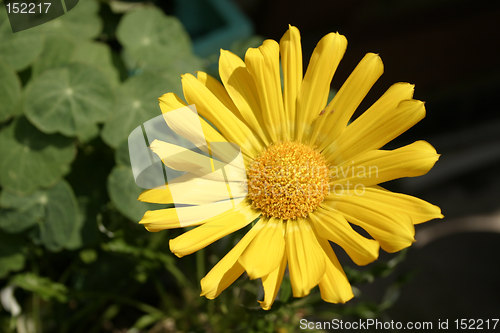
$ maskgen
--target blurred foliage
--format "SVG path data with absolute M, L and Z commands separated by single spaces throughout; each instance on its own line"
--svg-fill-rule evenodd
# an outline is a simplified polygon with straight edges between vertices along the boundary
M 107 2 L 84 0 L 64 16 L 43 25 L 13 34 L 2 5 L 0 15 L 0 292 L 14 287 L 14 296 L 21 308 L 21 314 L 11 315 L 7 305 L 0 313 L 0 331 L 65 332 L 138 331 L 161 332 L 191 331 L 206 332 L 236 331 L 255 332 L 295 331 L 301 317 L 315 315 L 330 319 L 337 316 L 369 317 L 378 315 L 393 302 L 399 291 L 396 283 L 380 305 L 359 301 L 336 307 L 322 302 L 317 291 L 302 299 L 292 299 L 290 283 L 285 279 L 277 301 L 270 312 L 260 310 L 256 299 L 263 299 L 259 281 L 240 279 L 213 302 L 200 297 L 199 279 L 234 245 L 229 237 L 194 255 L 179 260 L 168 251 L 168 239 L 180 234 L 179 230 L 150 234 L 136 223 L 149 206 L 136 200 L 140 190 L 135 184 L 128 159 L 127 136 L 136 126 L 160 114 L 157 98 L 170 90 L 182 95 L 179 74 L 213 67 L 213 59 L 202 60 L 192 53 L 190 38 L 179 21 L 151 5 L 140 6 L 118 13 L 113 12 Z M 392 271 L 400 256 L 361 271 L 346 269 L 353 283 L 370 283 Z M 235 44 L 233 51 L 242 55 L 246 47 L 258 45 L 262 39 L 256 37 Z

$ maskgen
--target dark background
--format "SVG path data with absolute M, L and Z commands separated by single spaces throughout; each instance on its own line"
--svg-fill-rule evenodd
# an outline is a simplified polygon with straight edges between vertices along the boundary
M 234 0 L 253 21 L 256 33 L 268 38 L 279 40 L 289 24 L 297 26 L 301 32 L 305 64 L 318 40 L 327 33 L 337 31 L 348 38 L 347 51 L 333 80 L 333 88 L 338 89 L 366 52 L 380 53 L 386 70 L 358 110 L 363 111 L 394 82 L 403 81 L 415 84 L 415 98 L 426 101 L 427 115 L 425 119 L 392 143 L 391 147 L 406 144 L 418 139 L 424 139 L 433 144 L 442 156 L 434 169 L 425 176 L 393 182 L 386 187 L 421 197 L 441 207 L 445 216 L 444 220 L 431 222 L 417 227 L 416 244 L 407 252 L 407 260 L 390 276 L 375 283 L 361 286 L 363 292 L 376 300 L 381 300 L 383 290 L 402 276 L 410 276 L 402 286 L 398 301 L 387 312 L 388 318 L 408 321 L 415 320 L 470 318 L 498 318 L 500 311 L 500 185 L 500 112 L 498 105 L 500 81 L 500 1 L 457 0 L 419 1 L 402 0 L 366 1 Z M 341 262 L 352 264 L 344 255 Z

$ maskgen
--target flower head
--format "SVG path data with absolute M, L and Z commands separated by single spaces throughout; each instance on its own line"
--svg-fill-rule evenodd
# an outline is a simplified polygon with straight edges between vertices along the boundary
M 265 293 L 261 307 L 268 310 L 275 299 L 287 267 L 294 297 L 304 297 L 318 284 L 323 301 L 342 304 L 353 297 L 351 286 L 329 242 L 335 243 L 342 247 L 356 264 L 365 265 L 377 259 L 380 247 L 387 252 L 396 252 L 414 243 L 414 225 L 442 216 L 438 207 L 417 198 L 383 189 L 378 184 L 398 178 L 423 175 L 431 169 L 439 156 L 430 144 L 421 140 L 395 150 L 381 150 L 384 145 L 411 127 L 425 116 L 424 102 L 412 99 L 414 86 L 407 83 L 395 83 L 358 118 L 348 123 L 371 87 L 384 71 L 379 55 L 367 53 L 332 99 L 328 101 L 331 80 L 347 47 L 346 37 L 332 32 L 319 40 L 304 75 L 299 30 L 291 26 L 279 42 L 267 40 L 258 48 L 247 50 L 244 61 L 231 52 L 222 50 L 219 61 L 219 72 L 222 83 L 203 72 L 182 75 L 184 97 L 189 104 L 194 104 L 201 117 L 188 112 L 179 117 L 172 112 L 187 105 L 172 92 L 160 97 L 160 106 L 169 127 L 199 148 L 199 152 L 159 141 L 152 142 L 151 148 L 168 167 L 188 173 L 163 186 L 143 192 L 139 199 L 148 202 L 186 204 L 177 208 L 148 211 L 140 222 L 151 231 L 187 226 L 201 225 L 170 241 L 170 249 L 179 257 L 192 253 L 227 235 L 254 223 L 239 242 L 211 270 L 201 281 L 202 294 L 212 300 L 245 272 L 252 279 L 261 278 Z M 213 164 L 231 159 L 213 147 L 215 142 L 231 142 L 238 145 L 244 160 L 244 173 L 232 164 L 229 172 L 220 172 Z M 227 200 L 218 193 L 231 189 L 231 203 L 221 214 L 214 214 Z M 354 230 L 350 224 L 363 228 L 372 238 L 364 237 Z M 239 178 L 244 177 L 245 186 L 236 186 Z M 194 122 L 202 132 L 194 130 Z

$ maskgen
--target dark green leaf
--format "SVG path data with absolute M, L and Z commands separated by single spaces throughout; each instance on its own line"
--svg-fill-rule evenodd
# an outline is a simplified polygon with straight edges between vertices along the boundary
M 154 8 L 144 8 L 126 14 L 121 21 L 117 29 L 117 37 L 122 44 L 127 48 L 132 49 L 146 49 L 157 46 L 167 49 L 173 49 L 187 53 L 191 52 L 191 46 L 188 34 L 177 18 L 164 15 L 161 10 Z
M 19 232 L 35 225 L 38 225 L 38 233 L 34 236 L 38 242 L 46 246 L 49 250 L 57 251 L 63 248 L 74 249 L 81 246 L 81 238 L 80 233 L 83 222 L 83 216 L 79 214 L 78 206 L 71 188 L 66 182 L 62 181 L 51 188 L 37 191 L 29 195 L 23 196 L 3 191 L 0 197 L 0 204 L 3 208 L 0 212 L 0 228 L 11 233 Z
M 39 187 L 45 187 L 53 185 L 64 175 L 69 171 L 69 166 L 75 155 L 75 147 L 71 140 L 58 135 L 45 135 L 32 126 L 26 119 L 20 118 L 7 127 L 0 131 L 0 184 L 6 188 L 17 192 L 26 193 L 31 192 Z
M 76 233 L 78 234 L 83 222 L 78 210 L 78 205 L 70 185 L 63 181 L 46 191 L 47 199 L 47 203 L 45 207 L 45 215 L 42 222 L 39 223 L 40 231 L 40 240 L 49 250 L 56 251 L 66 248 L 72 249 L 78 246 L 74 238 Z
M 121 165 L 125 166 L 130 167 L 130 159 L 129 152 L 128 141 L 122 141 L 122 142 L 117 148 L 115 151 L 115 160 L 117 165 Z
M 117 84 L 119 81 L 119 74 L 116 68 L 113 64 L 112 60 L 111 49 L 106 44 L 92 41 L 78 43 L 78 44 L 74 51 L 70 61 L 76 62 L 80 62 L 88 64 L 93 66 L 97 68 L 103 72 L 112 84 Z
M 162 114 L 158 104 L 158 98 L 165 93 L 170 91 L 179 92 L 180 88 L 180 80 L 148 72 L 144 72 L 129 79 L 119 87 L 117 95 L 117 101 L 115 105 L 113 114 L 107 121 L 102 132 L 102 136 L 105 142 L 111 146 L 116 147 L 123 141 L 125 141 L 132 130 L 146 121 Z
M 169 16 L 165 16 L 160 10 L 153 8 L 146 8 L 131 12 L 125 15 L 118 26 L 117 33 L 117 37 L 125 48 L 124 59 L 130 69 L 143 69 L 155 71 L 165 71 L 173 75 L 201 69 L 201 63 L 199 59 L 193 55 L 189 36 L 177 18 Z
M 137 200 L 141 190 L 136 184 L 130 167 L 120 166 L 116 166 L 112 171 L 108 179 L 108 192 L 111 198 L 111 200 L 118 210 L 124 215 L 133 221 L 139 221 L 142 217 L 146 210 L 150 209 L 152 205 L 141 202 Z
M 0 59 L 0 122 L 5 120 L 18 113 L 19 113 L 21 96 L 21 84 L 19 79 L 14 71 L 10 66 L 6 64 Z
M 42 49 L 43 41 L 43 37 L 32 29 L 24 30 L 19 32 L 13 33 L 8 19 L 6 13 L 5 8 L 2 4 L 0 7 L 0 58 L 6 63 L 16 70 L 22 70 L 31 64 L 39 55 Z
M 48 301 L 52 300 L 56 300 L 60 302 L 67 302 L 67 288 L 62 284 L 53 281 L 47 278 L 39 276 L 34 273 L 23 273 L 14 276 L 9 283 L 11 284 L 38 295 L 43 299 Z
M 112 111 L 113 99 L 113 92 L 108 80 L 102 72 L 88 65 L 73 63 L 66 66 L 53 69 L 46 71 L 41 75 L 30 82 L 26 89 L 25 98 L 25 109 L 27 117 L 41 130 L 46 133 L 58 132 L 68 136 L 77 136 L 85 138 L 89 137 L 89 133 L 95 132 L 96 123 L 105 120 Z
M 92 41 L 76 41 L 65 35 L 49 35 L 45 40 L 43 50 L 41 54 L 33 64 L 33 75 L 38 76 L 44 71 L 74 62 L 79 63 L 84 63 L 92 66 L 98 69 L 106 76 L 110 83 L 114 85 L 119 82 L 119 75 L 117 70 L 112 63 L 111 49 L 105 44 Z
M 76 42 L 70 38 L 63 35 L 50 35 L 45 38 L 43 50 L 40 55 L 33 64 L 32 73 L 33 77 L 38 76 L 45 71 L 68 63 L 76 47 Z
M 45 214 L 45 208 L 48 199 L 46 193 L 43 191 L 38 191 L 26 196 L 20 196 L 4 190 L 0 196 L 0 206 L 3 208 L 0 211 L 0 229 L 1 229 L 10 233 L 15 233 L 23 231 L 33 226 L 42 219 Z

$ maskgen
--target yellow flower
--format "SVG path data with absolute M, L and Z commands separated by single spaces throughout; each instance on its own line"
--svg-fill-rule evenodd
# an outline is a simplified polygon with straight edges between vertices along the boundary
M 187 103 L 195 105 L 202 118 L 194 114 L 184 117 L 166 117 L 169 126 L 197 146 L 206 139 L 208 147 L 212 142 L 231 142 L 239 145 L 245 163 L 248 194 L 232 208 L 215 216 L 208 213 L 221 202 L 217 190 L 206 177 L 183 176 L 171 184 L 143 192 L 139 199 L 147 202 L 188 204 L 181 208 L 148 211 L 140 222 L 150 231 L 195 225 L 199 226 L 170 241 L 170 250 L 180 257 L 194 252 L 256 221 L 240 241 L 210 271 L 201 281 L 202 296 L 213 299 L 245 272 L 252 279 L 261 278 L 265 294 L 261 307 L 268 310 L 275 299 L 287 266 L 294 297 L 304 297 L 318 284 L 323 301 L 342 304 L 353 297 L 351 286 L 328 241 L 339 244 L 357 265 L 366 265 L 378 258 L 379 247 L 388 252 L 396 252 L 414 243 L 414 225 L 436 218 L 442 218 L 440 208 L 417 198 L 383 189 L 377 184 L 399 178 L 419 176 L 428 172 L 440 157 L 429 143 L 420 141 L 392 150 L 380 150 L 384 145 L 414 125 L 425 116 L 424 102 L 412 99 L 414 86 L 407 83 L 395 83 L 376 102 L 354 121 L 348 122 L 371 87 L 383 72 L 383 63 L 378 55 L 368 52 L 328 104 L 331 79 L 347 47 L 346 38 L 338 33 L 329 33 L 318 42 L 303 76 L 300 36 L 297 28 L 291 26 L 278 43 L 268 39 L 258 48 L 247 50 L 244 61 L 230 51 L 220 50 L 219 69 L 221 83 L 204 72 L 182 75 L 183 92 Z M 200 172 L 201 161 L 207 156 L 164 142 L 156 141 L 150 146 L 168 167 L 200 175 L 211 170 Z M 187 105 L 178 96 L 168 92 L 159 99 L 164 117 Z M 373 238 L 367 238 L 354 231 L 351 223 L 362 228 Z M 193 116 L 203 132 L 203 138 L 193 128 Z M 280 57 L 283 76 L 280 76 Z M 173 196 L 174 190 L 181 195 Z

